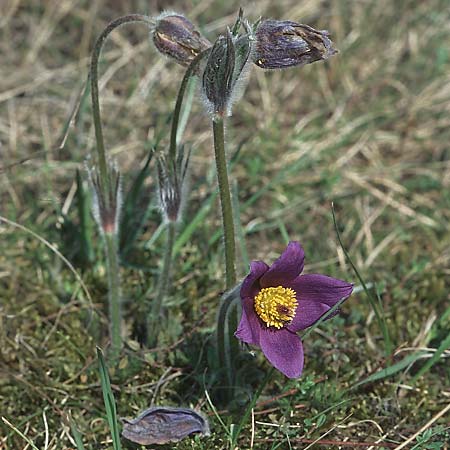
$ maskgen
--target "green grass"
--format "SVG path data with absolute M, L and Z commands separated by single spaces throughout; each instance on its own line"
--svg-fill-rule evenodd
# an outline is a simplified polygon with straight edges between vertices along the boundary
M 178 230 L 169 307 L 170 319 L 158 349 L 140 347 L 144 314 L 154 297 L 165 242 L 158 210 L 154 161 L 148 160 L 151 147 L 168 148 L 170 129 L 170 115 L 184 70 L 157 56 L 142 25 L 118 30 L 107 44 L 99 67 L 106 150 L 117 159 L 124 177 L 127 232 L 123 232 L 121 262 L 126 338 L 118 367 L 108 367 L 118 417 L 133 417 L 152 404 L 197 407 L 211 420 L 211 437 L 196 437 L 161 449 L 228 449 L 235 438 L 240 448 L 343 448 L 343 441 L 377 443 L 391 449 L 412 437 L 409 449 L 448 448 L 450 390 L 449 349 L 450 209 L 449 144 L 450 72 L 448 3 L 444 0 L 299 2 L 237 2 L 177 1 L 170 4 L 196 22 L 211 40 L 233 22 L 240 4 L 254 21 L 259 16 L 298 20 L 330 31 L 340 53 L 328 62 L 274 73 L 254 69 L 244 99 L 235 106 L 227 128 L 228 155 L 233 158 L 234 209 L 241 211 L 237 228 L 238 274 L 245 277 L 248 260 L 274 261 L 289 239 L 301 240 L 306 252 L 306 271 L 323 273 L 360 284 L 339 243 L 330 207 L 333 201 L 341 242 L 374 298 L 371 306 L 361 288 L 342 306 L 342 314 L 320 325 L 305 338 L 305 371 L 299 380 L 287 380 L 277 372 L 262 391 L 250 418 L 241 424 L 244 411 L 270 368 L 259 350 L 242 356 L 239 399 L 226 410 L 214 401 L 217 392 L 211 343 L 218 302 L 224 287 L 223 249 L 210 126 L 200 101 L 195 97 L 183 138 L 192 148 L 189 202 Z M 107 289 L 102 243 L 88 210 L 89 190 L 82 163 L 95 148 L 89 96 L 82 96 L 92 42 L 109 20 L 133 12 L 156 14 L 152 2 L 44 2 L 8 1 L 0 18 L 0 408 L 0 448 L 23 449 L 29 440 L 38 448 L 113 448 L 98 369 L 96 347 L 108 348 Z M 394 351 L 386 352 L 386 331 Z M 373 310 L 380 311 L 382 327 Z

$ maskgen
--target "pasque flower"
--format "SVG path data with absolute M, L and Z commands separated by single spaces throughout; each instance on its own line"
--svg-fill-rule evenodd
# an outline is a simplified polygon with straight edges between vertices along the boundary
M 167 12 L 160 15 L 156 20 L 156 24 L 152 32 L 153 41 L 157 49 L 163 54 L 169 57 L 178 63 L 184 66 L 188 66 L 198 54 L 211 47 L 211 43 L 204 37 L 200 33 L 190 21 L 180 14 Z
M 354 285 L 321 274 L 301 274 L 304 264 L 304 250 L 298 242 L 290 242 L 280 258 L 270 266 L 261 261 L 253 261 L 250 266 L 250 272 L 243 281 L 240 292 L 243 310 L 241 320 L 235 335 L 245 343 L 259 346 L 271 364 L 289 378 L 299 377 L 302 372 L 304 359 L 302 342 L 296 333 L 311 326 L 337 303 L 351 294 Z
M 338 51 L 333 48 L 333 44 L 329 37 L 329 33 L 325 30 L 317 30 L 307 25 L 298 23 L 292 21 L 267 19 L 261 22 L 258 26 L 256 32 L 256 49 L 253 56 L 255 64 L 260 67 L 266 69 L 280 69 L 308 64 L 318 61 L 327 59 Z

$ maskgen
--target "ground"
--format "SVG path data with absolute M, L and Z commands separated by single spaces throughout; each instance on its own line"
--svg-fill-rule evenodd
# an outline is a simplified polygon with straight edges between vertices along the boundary
M 164 8 L 183 12 L 212 41 L 233 22 L 240 5 L 252 22 L 260 16 L 294 20 L 328 31 L 340 52 L 328 61 L 282 71 L 266 72 L 254 66 L 246 91 L 227 122 L 226 139 L 236 209 L 241 212 L 238 228 L 239 278 L 246 276 L 249 260 L 274 261 L 290 239 L 302 242 L 306 253 L 306 272 L 317 272 L 354 282 L 357 292 L 343 305 L 341 314 L 316 328 L 305 340 L 305 368 L 301 379 L 289 380 L 277 373 L 269 382 L 238 438 L 239 448 L 343 448 L 351 445 L 366 448 L 449 448 L 450 392 L 449 348 L 450 212 L 450 18 L 447 0 L 406 1 L 371 0 L 226 2 L 219 0 L 157 2 L 102 0 L 7 0 L 1 4 L 0 29 L 0 412 L 0 448 L 9 449 L 31 448 L 13 426 L 41 449 L 75 449 L 73 427 L 78 428 L 86 448 L 111 448 L 96 358 L 96 345 L 108 350 L 107 290 L 103 243 L 88 209 L 89 188 L 84 166 L 96 149 L 89 95 L 83 96 L 93 42 L 107 23 L 120 15 L 137 12 L 156 15 Z M 185 440 L 165 448 L 229 449 L 230 424 L 239 424 L 244 406 L 270 367 L 258 349 L 244 355 L 240 397 L 228 408 L 216 403 L 211 353 L 218 300 L 224 288 L 223 250 L 210 124 L 196 90 L 183 140 L 192 148 L 189 200 L 177 232 L 176 255 L 169 296 L 169 321 L 157 350 L 141 346 L 143 317 L 154 296 L 165 243 L 158 207 L 154 161 L 150 163 L 143 187 L 126 201 L 127 231 L 121 234 L 121 274 L 126 341 L 118 364 L 109 369 L 119 417 L 134 417 L 152 404 L 197 407 L 210 419 L 212 436 Z M 144 25 L 132 25 L 114 32 L 102 55 L 100 69 L 101 99 L 107 152 L 121 168 L 125 195 L 143 167 L 152 147 L 167 148 L 170 116 L 184 69 L 156 53 Z M 385 321 L 381 327 L 338 239 L 333 222 L 332 202 L 343 246 L 374 297 L 378 293 Z

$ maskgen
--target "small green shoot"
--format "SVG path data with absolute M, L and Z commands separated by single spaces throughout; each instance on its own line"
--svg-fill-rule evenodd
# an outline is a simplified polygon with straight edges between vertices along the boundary
M 117 417 L 116 406 L 113 393 L 111 387 L 108 371 L 104 358 L 102 350 L 97 346 L 97 353 L 102 390 L 106 412 L 113 443 L 113 450 L 122 450 L 120 439 L 119 426 Z

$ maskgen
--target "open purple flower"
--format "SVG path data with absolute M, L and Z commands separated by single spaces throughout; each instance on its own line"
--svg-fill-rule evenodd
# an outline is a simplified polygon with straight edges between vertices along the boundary
M 311 326 L 340 300 L 349 296 L 354 288 L 352 284 L 320 274 L 310 274 L 300 275 L 304 266 L 304 250 L 298 242 L 290 242 L 280 258 L 273 263 L 271 267 L 261 261 L 253 261 L 250 266 L 250 272 L 243 281 L 240 292 L 243 308 L 241 321 L 235 336 L 246 343 L 259 346 L 271 364 L 289 378 L 299 377 L 302 372 L 304 359 L 302 342 L 296 333 Z

